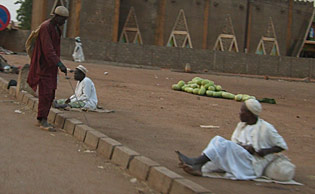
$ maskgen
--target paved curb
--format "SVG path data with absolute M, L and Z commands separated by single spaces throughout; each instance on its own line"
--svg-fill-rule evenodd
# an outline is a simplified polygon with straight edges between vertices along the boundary
M 92 128 L 84 124 L 80 121 L 76 119 L 67 117 L 64 112 L 54 108 L 51 108 L 48 117 L 48 121 L 57 127 L 64 130 L 75 137 L 80 141 L 83 142 L 91 148 L 95 150 L 103 157 L 110 160 L 114 163 L 127 170 L 132 175 L 143 181 L 147 181 L 151 187 L 161 193 L 176 194 L 207 194 L 211 192 L 205 188 L 181 176 L 152 160 L 142 155 L 123 145 L 119 142 Z M 24 91 L 16 91 L 16 87 L 11 87 L 7 89 L 8 82 L 0 76 L 0 89 L 7 91 L 10 95 L 29 107 L 33 112 L 37 112 L 38 104 L 38 98 L 36 98 L 30 94 Z

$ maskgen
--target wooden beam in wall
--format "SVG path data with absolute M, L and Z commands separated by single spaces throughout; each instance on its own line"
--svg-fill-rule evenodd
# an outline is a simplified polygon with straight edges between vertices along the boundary
M 164 28 L 165 20 L 166 4 L 166 0 L 161 0 L 160 2 L 158 15 L 157 20 L 157 24 L 155 36 L 155 44 L 159 46 L 164 46 Z
M 74 28 L 74 37 L 76 37 L 80 35 L 80 16 L 82 5 L 82 1 L 80 0 L 76 0 L 75 7 L 75 11 L 74 9 L 75 14 L 74 18 L 75 16 L 74 23 L 75 23 Z
M 295 0 L 289 0 L 288 11 L 288 20 L 287 31 L 286 46 L 286 52 L 290 52 L 289 51 L 291 44 L 291 29 L 292 23 L 293 7 L 293 1 Z
M 248 8 L 247 21 L 246 32 L 245 37 L 246 35 L 245 42 L 246 40 L 245 50 L 246 48 L 245 53 L 249 53 L 250 48 L 251 32 L 252 15 L 252 5 L 250 1 L 248 1 L 248 6 L 247 10 Z
M 112 40 L 113 42 L 117 42 L 118 41 L 118 37 L 119 23 L 120 6 L 120 0 L 115 0 L 115 6 L 114 15 L 114 19 L 113 24 L 114 22 L 113 29 Z
M 47 0 L 33 0 L 32 9 L 32 17 L 31 30 L 33 30 L 37 28 L 46 18 L 47 2 Z
M 204 27 L 203 34 L 203 43 L 202 47 L 203 49 L 207 49 L 207 44 L 208 28 L 209 8 L 209 4 L 210 0 L 206 0 L 205 2 L 204 13 L 204 20 L 203 29 Z
M 307 37 L 308 35 L 313 22 L 313 20 L 315 16 L 315 9 L 314 7 L 312 17 L 310 18 L 309 23 L 304 36 L 303 42 L 300 47 L 298 51 L 298 53 L 296 57 L 299 57 L 305 44 L 305 43 L 309 43 L 311 42 L 307 42 Z

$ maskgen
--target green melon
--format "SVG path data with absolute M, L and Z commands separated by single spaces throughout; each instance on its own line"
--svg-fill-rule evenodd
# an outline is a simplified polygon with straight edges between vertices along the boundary
M 198 94 L 200 89 L 198 88 L 194 88 L 193 90 L 193 94 Z
M 206 93 L 207 96 L 212 97 L 214 92 L 215 91 L 207 90 Z
M 207 90 L 203 87 L 201 87 L 198 94 L 201 95 L 205 95 L 206 91 Z
M 205 85 L 210 83 L 210 81 L 206 79 L 204 79 L 203 81 L 202 79 L 201 85 Z
M 216 98 L 222 97 L 222 92 L 220 91 L 216 92 L 213 92 L 213 97 L 218 97 Z
M 204 79 L 201 79 L 197 81 L 197 84 L 200 85 L 201 85 L 201 84 L 203 80 Z
M 234 96 L 236 97 L 234 99 L 237 101 L 241 101 L 243 97 L 243 95 L 242 94 L 238 94 Z
M 179 85 L 175 84 L 173 84 L 172 87 L 173 90 L 181 90 L 181 87 Z
M 191 84 L 190 87 L 195 88 L 199 88 L 199 85 L 197 84 Z
M 193 89 L 194 88 L 188 87 L 184 89 L 186 90 L 185 91 L 189 93 L 193 93 Z
M 215 88 L 216 91 L 221 91 L 222 89 L 223 88 L 219 85 L 216 85 Z
M 187 85 L 185 85 L 180 88 L 182 89 L 180 90 L 185 91 L 185 88 L 190 87 Z
M 242 101 L 244 101 L 248 100 L 250 96 L 246 94 L 245 93 L 242 97 Z
M 213 91 L 215 91 L 215 87 L 214 86 L 210 86 L 209 85 L 208 90 Z
M 185 85 L 185 82 L 182 80 L 181 80 L 176 84 L 181 87 Z
M 222 97 L 228 99 L 234 99 L 235 97 L 235 95 L 231 93 L 227 92 L 222 92 Z

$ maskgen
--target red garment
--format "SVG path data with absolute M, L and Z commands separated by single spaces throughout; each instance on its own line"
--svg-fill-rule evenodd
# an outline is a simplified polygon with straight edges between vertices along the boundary
M 27 81 L 31 88 L 36 91 L 38 83 L 41 77 L 45 77 L 49 83 L 49 87 L 55 89 L 57 88 L 57 79 L 58 67 L 57 65 L 60 60 L 60 39 L 61 33 L 60 28 L 53 24 L 50 19 L 42 23 L 37 40 L 36 40 L 34 49 L 33 54 L 31 60 L 30 69 Z
M 38 36 L 36 40 L 34 49 L 33 54 L 31 59 L 30 70 L 28 76 L 27 82 L 34 91 L 38 90 L 37 89 L 37 84 L 39 87 L 39 98 L 38 113 L 37 117 L 39 120 L 43 119 L 47 119 L 51 105 L 55 97 L 55 91 L 57 87 L 57 79 L 58 67 L 57 65 L 60 61 L 60 42 L 61 32 L 59 28 L 49 20 L 42 23 Z
M 44 78 L 40 78 L 39 83 L 39 93 L 38 91 L 39 99 L 38 109 L 37 118 L 39 120 L 43 119 L 47 119 L 50 109 L 50 108 L 55 97 L 55 89 L 53 89 L 49 88 L 49 82 Z

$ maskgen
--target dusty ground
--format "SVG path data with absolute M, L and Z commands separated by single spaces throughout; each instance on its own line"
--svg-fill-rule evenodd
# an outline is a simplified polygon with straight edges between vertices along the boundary
M 17 102 L 1 89 L 0 91 L 0 113 L 1 117 L 0 122 L 0 193 L 9 193 L 13 194 L 22 193 L 74 193 L 78 194 L 89 193 L 105 193 L 116 194 L 129 193 L 136 194 L 143 193 L 150 194 L 157 193 L 150 189 L 147 185 L 137 181 L 117 166 L 99 156 L 94 152 L 85 152 L 90 150 L 71 136 L 63 132 L 51 133 L 42 130 L 34 126 L 34 119 L 35 115 L 24 105 Z M 22 114 L 15 113 L 15 110 L 20 110 Z
M 288 193 L 292 192 L 309 193 L 315 192 L 315 167 L 314 163 L 315 155 L 315 121 L 314 111 L 315 107 L 315 83 L 293 82 L 278 80 L 269 80 L 208 74 L 192 74 L 173 72 L 166 69 L 147 69 L 113 66 L 109 63 L 84 63 L 89 70 L 88 75 L 95 83 L 100 105 L 108 109 L 113 109 L 116 113 L 88 113 L 68 112 L 72 117 L 76 117 L 85 122 L 84 113 L 87 118 L 89 125 L 103 132 L 109 136 L 119 141 L 140 153 L 154 160 L 189 179 L 194 181 L 216 193 Z M 262 118 L 274 125 L 279 132 L 285 139 L 289 147 L 285 154 L 289 156 L 297 166 L 295 180 L 304 184 L 304 186 L 287 186 L 275 184 L 266 184 L 249 181 L 234 181 L 195 177 L 186 174 L 177 167 L 177 159 L 174 151 L 179 150 L 188 155 L 195 156 L 199 154 L 213 136 L 219 135 L 229 139 L 239 119 L 238 114 L 241 103 L 236 101 L 204 97 L 171 90 L 170 86 L 180 80 L 189 81 L 195 76 L 210 79 L 232 93 L 246 93 L 261 98 L 265 97 L 273 98 L 277 101 L 277 105 L 263 104 Z M 66 98 L 72 94 L 71 85 L 61 74 L 57 92 L 57 98 Z M 28 59 L 24 56 L 15 56 L 4 56 L 10 64 L 21 65 L 27 63 Z M 199 125 L 219 125 L 220 129 L 202 129 Z M 79 65 L 70 61 L 64 61 L 68 67 L 73 68 Z M 0 75 L 8 79 L 11 75 Z M 72 79 L 71 83 L 75 88 L 75 83 Z M 103 74 L 109 72 L 108 76 Z

